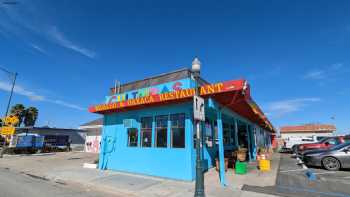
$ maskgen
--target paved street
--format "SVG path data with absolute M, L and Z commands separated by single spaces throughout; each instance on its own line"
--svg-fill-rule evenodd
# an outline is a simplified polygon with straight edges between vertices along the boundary
M 280 167 L 278 175 L 276 182 L 276 186 L 270 187 L 260 187 L 244 186 L 244 190 L 266 193 L 283 196 L 293 196 L 316 197 L 330 197 L 334 196 L 339 197 L 346 197 L 350 196 L 350 171 L 346 171 L 332 172 L 318 168 L 314 169 L 315 168 L 304 169 L 300 166 L 296 164 L 298 160 L 292 158 L 290 154 L 282 154 L 280 163 Z M 306 173 L 307 171 L 311 171 L 316 176 L 316 180 L 310 180 Z
M 8 196 L 23 197 L 18 192 L 29 194 L 36 196 L 36 191 L 31 188 L 39 188 L 43 187 L 44 194 L 48 192 L 62 196 L 73 196 L 78 195 L 86 196 L 87 191 L 90 196 L 102 196 L 99 192 L 88 191 L 87 188 L 95 188 L 115 194 L 123 196 L 146 196 L 144 197 L 157 196 L 188 197 L 193 196 L 194 190 L 194 182 L 186 182 L 132 174 L 110 171 L 102 171 L 95 169 L 82 168 L 84 162 L 91 162 L 95 160 L 98 155 L 89 153 L 77 152 L 63 152 L 65 153 L 45 154 L 6 156 L 0 160 L 0 177 L 7 177 L 11 175 L 11 179 L 5 182 L 0 179 L 1 185 L 0 189 L 4 187 L 11 190 L 15 187 L 14 184 L 20 185 L 24 185 L 22 190 L 11 193 L 8 190 Z M 273 171 L 266 173 L 261 173 L 256 170 L 250 169 L 248 175 L 235 175 L 231 169 L 225 174 L 229 185 L 222 187 L 219 182 L 218 172 L 214 169 L 205 174 L 206 179 L 205 186 L 207 196 L 211 196 L 230 197 L 234 196 L 247 197 L 272 197 L 270 195 L 241 190 L 241 186 L 247 183 L 261 186 L 274 185 L 278 163 L 278 158 L 272 162 Z M 61 193 L 65 188 L 67 193 Z M 79 183 L 79 188 L 74 185 Z M 6 187 L 6 185 L 11 185 L 11 187 Z M 67 184 L 59 183 L 63 182 Z
M 0 189 L 1 197 L 56 197 L 113 197 L 111 196 L 118 197 L 117 195 L 113 195 L 106 193 L 98 191 L 94 191 L 89 188 L 82 186 L 67 184 L 59 181 L 53 182 L 41 177 L 34 176 L 28 173 L 22 173 L 20 174 L 13 172 L 9 169 L 4 168 L 0 168 Z

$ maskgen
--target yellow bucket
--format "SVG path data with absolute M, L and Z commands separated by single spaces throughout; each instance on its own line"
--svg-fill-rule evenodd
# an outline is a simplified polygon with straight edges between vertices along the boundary
M 270 171 L 270 160 L 262 159 L 260 160 L 259 161 L 259 169 L 262 171 Z

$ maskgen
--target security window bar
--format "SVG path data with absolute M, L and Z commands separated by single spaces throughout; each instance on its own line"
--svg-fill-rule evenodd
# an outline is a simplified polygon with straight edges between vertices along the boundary
M 144 117 L 142 118 L 141 119 L 141 146 L 144 147 L 151 147 L 152 145 L 152 124 L 153 118 L 151 117 Z
M 160 116 L 156 116 L 156 136 L 155 134 L 156 140 L 156 147 L 166 148 L 167 146 L 167 132 L 168 116 L 166 115 L 162 115 Z
M 230 137 L 231 139 L 230 134 L 230 128 L 228 124 L 224 123 L 223 126 L 223 144 L 226 145 L 230 145 Z
M 131 147 L 137 147 L 138 145 L 138 130 L 135 128 L 130 128 L 127 130 L 128 134 L 128 146 Z
M 185 148 L 185 114 L 173 114 L 170 116 L 171 122 L 171 147 L 176 148 Z

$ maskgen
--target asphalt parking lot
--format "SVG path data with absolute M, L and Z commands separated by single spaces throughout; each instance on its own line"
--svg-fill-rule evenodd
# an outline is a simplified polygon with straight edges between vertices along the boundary
M 326 170 L 319 168 L 306 168 L 301 165 L 296 164 L 298 163 L 297 159 L 293 158 L 291 154 L 282 154 L 280 164 L 278 175 L 275 186 L 269 187 L 255 187 L 247 186 L 242 189 L 252 191 L 289 197 L 299 196 L 306 197 L 350 197 L 350 170 L 344 170 L 335 172 Z M 306 172 L 313 172 L 311 174 Z

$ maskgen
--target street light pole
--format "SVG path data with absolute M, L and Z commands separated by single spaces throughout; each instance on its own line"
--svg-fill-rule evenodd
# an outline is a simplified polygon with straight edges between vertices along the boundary
M 204 172 L 202 158 L 201 159 L 202 138 L 200 128 L 200 120 L 195 120 L 196 128 L 196 175 L 195 192 L 194 196 L 197 197 L 203 197 L 205 196 L 204 183 Z M 195 95 L 199 97 L 199 88 L 200 68 L 201 64 L 197 57 L 195 58 L 192 63 L 192 71 L 195 82 Z

